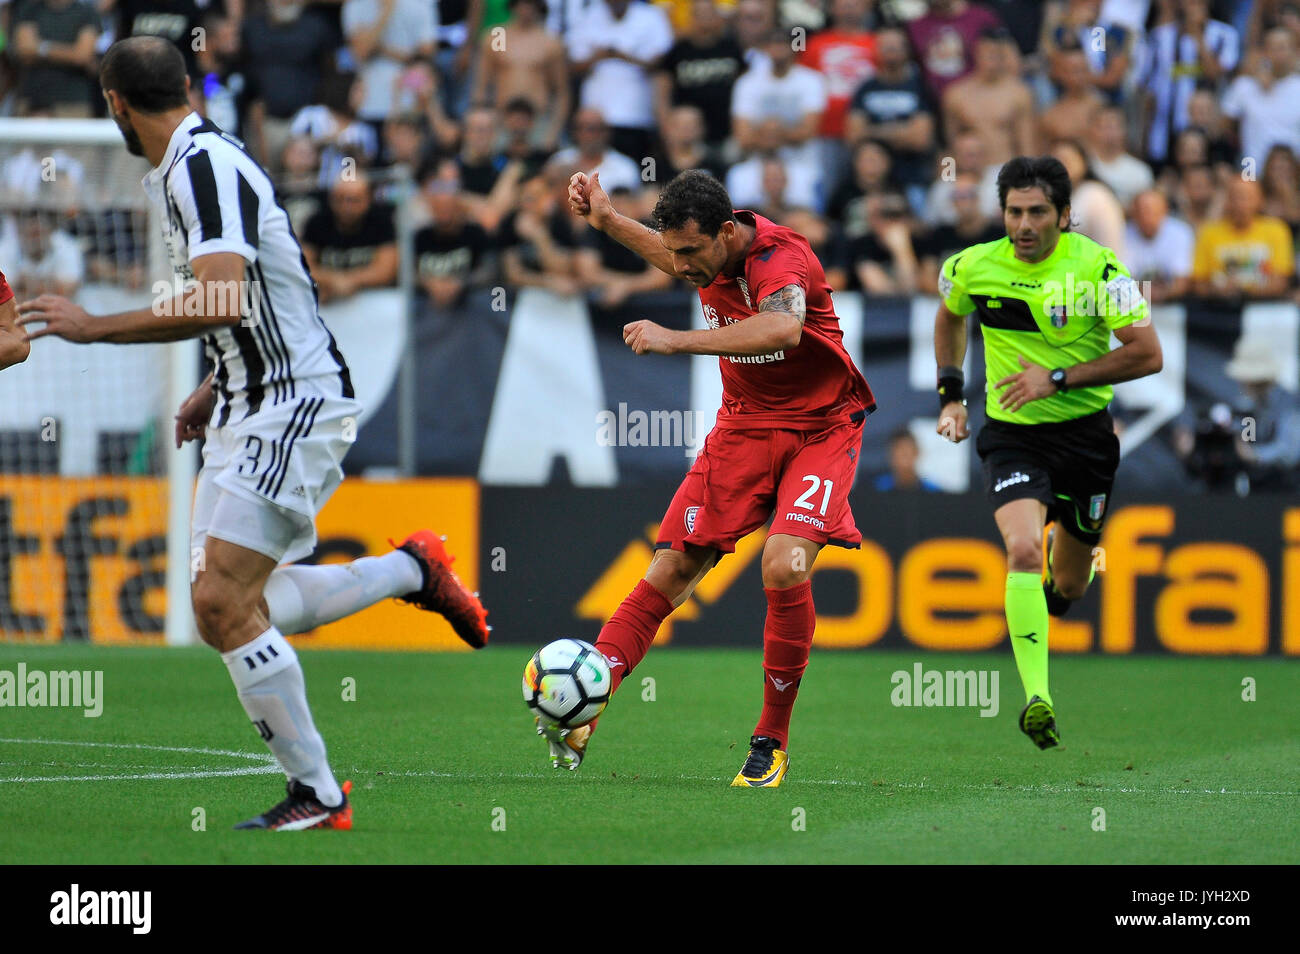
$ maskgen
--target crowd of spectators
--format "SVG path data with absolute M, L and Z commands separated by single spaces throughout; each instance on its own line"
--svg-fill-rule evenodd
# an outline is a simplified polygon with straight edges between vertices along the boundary
M 432 301 L 448 307 L 477 282 L 540 287 L 612 304 L 672 282 L 564 213 L 564 188 L 574 170 L 592 171 L 626 214 L 647 217 L 663 183 L 685 168 L 705 168 L 725 182 L 735 202 L 802 231 L 822 256 L 832 286 L 877 295 L 932 293 L 939 264 L 954 250 L 1001 234 L 995 179 L 1000 164 L 1017 153 L 1052 153 L 1066 165 L 1074 185 L 1074 228 L 1115 248 L 1158 302 L 1190 294 L 1233 301 L 1295 294 L 1295 248 L 1300 229 L 1300 1 L 1280 0 L 554 0 L 13 0 L 0 9 L 6 33 L 3 110 L 13 115 L 73 117 L 104 114 L 94 75 L 98 57 L 115 38 L 144 32 L 169 37 L 187 56 L 195 108 L 241 139 L 276 178 L 325 299 L 339 299 L 398 279 L 396 207 L 415 215 L 414 276 Z M 29 234 L 38 260 L 52 254 L 62 239 L 15 220 L 0 230 L 0 245 Z

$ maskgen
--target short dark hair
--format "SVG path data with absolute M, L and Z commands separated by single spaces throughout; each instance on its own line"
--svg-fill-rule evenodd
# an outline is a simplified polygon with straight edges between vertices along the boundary
M 1058 214 L 1071 204 L 1071 182 L 1065 166 L 1056 157 L 1044 155 L 1035 157 L 1025 156 L 1014 157 L 1002 166 L 997 177 L 997 185 L 1000 205 L 1005 210 L 1007 195 L 1013 189 L 1042 188 L 1048 199 L 1056 209 Z
M 153 114 L 188 105 L 185 61 L 178 47 L 166 39 L 151 35 L 139 35 L 117 41 L 106 51 L 100 67 L 99 80 L 102 89 L 116 91 L 130 107 L 144 113 Z
M 735 221 L 731 199 L 723 184 L 707 171 L 700 169 L 690 169 L 679 174 L 666 185 L 655 206 L 652 214 L 655 230 L 662 231 L 684 229 L 688 221 L 694 221 L 705 236 L 716 237 L 724 221 Z

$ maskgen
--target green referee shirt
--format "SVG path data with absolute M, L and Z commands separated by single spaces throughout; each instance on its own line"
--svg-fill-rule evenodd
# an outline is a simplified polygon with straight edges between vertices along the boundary
M 1138 286 L 1113 251 L 1080 234 L 1064 231 L 1052 253 L 1036 264 L 1016 259 L 1013 243 L 1007 238 L 970 247 L 947 258 L 939 276 L 939 293 L 946 307 L 956 315 L 978 314 L 985 343 L 987 391 L 986 414 L 990 419 L 1027 424 L 1073 420 L 1107 407 L 1114 391 L 1110 385 L 1080 387 L 1030 402 L 1014 413 L 1001 409 L 993 384 L 1023 370 L 1017 356 L 1049 369 L 1066 368 L 1095 359 L 1109 351 L 1111 331 L 1146 318 L 1150 312 Z

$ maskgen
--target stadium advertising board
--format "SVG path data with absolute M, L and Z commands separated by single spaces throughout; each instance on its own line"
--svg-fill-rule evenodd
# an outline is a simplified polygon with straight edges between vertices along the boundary
M 62 639 L 88 639 L 96 643 L 150 645 L 162 644 L 165 609 L 164 574 L 166 517 L 158 505 L 167 492 L 156 477 L 70 478 L 34 476 L 0 478 L 0 638 L 48 643 Z M 388 538 L 399 539 L 420 526 L 438 527 L 457 559 L 455 568 L 469 587 L 477 586 L 478 546 L 478 487 L 472 480 L 428 479 L 390 482 L 345 481 L 318 517 L 316 562 L 343 562 L 388 551 Z M 387 600 L 359 614 L 293 639 L 298 645 L 339 648 L 468 649 L 441 618 Z
M 634 491 L 480 488 L 471 480 L 347 481 L 320 515 L 316 562 L 340 562 L 388 550 L 388 542 L 423 524 L 446 532 L 461 578 L 484 592 L 497 642 L 530 644 L 563 634 L 591 639 L 643 572 L 653 553 L 658 506 L 672 495 L 668 485 Z M 1112 513 L 1097 553 L 1097 582 L 1068 618 L 1052 623 L 1055 651 L 1300 655 L 1300 507 L 1285 507 L 1279 498 L 1189 498 L 1127 502 Z M 63 478 L 35 476 L 0 480 L 0 629 L 5 639 L 41 642 L 85 638 L 100 644 L 160 644 L 164 613 L 164 520 L 156 505 L 162 491 L 153 478 Z M 859 489 L 852 499 L 865 539 L 861 550 L 825 549 L 814 571 L 818 610 L 817 645 L 824 648 L 913 647 L 936 650 L 982 650 L 1000 647 L 1006 638 L 1003 614 L 1004 557 L 982 499 L 973 495 L 885 495 Z M 764 531 L 743 539 L 661 629 L 659 642 L 680 645 L 758 645 L 764 613 L 759 566 Z M 464 649 L 443 621 L 390 602 L 296 638 L 299 645 L 341 648 Z
M 1300 654 L 1300 508 L 1281 506 L 1280 499 L 1187 498 L 1122 504 L 1112 513 L 1096 556 L 1097 582 L 1065 620 L 1053 620 L 1052 644 L 1055 651 L 1124 653 L 1166 651 L 1191 654 Z M 859 551 L 828 547 L 818 558 L 813 578 L 818 612 L 816 645 L 826 648 L 913 647 L 936 650 L 989 650 L 1005 645 L 1004 554 L 983 498 L 973 495 L 881 494 L 859 489 L 851 499 L 865 542 Z M 659 507 L 671 499 L 672 486 L 635 491 L 483 489 L 481 581 L 485 602 L 492 609 L 495 640 L 530 643 L 561 634 L 591 639 L 642 574 L 653 553 Z M 724 558 L 660 630 L 660 644 L 760 646 L 765 608 L 759 569 L 764 530 L 741 541 L 735 553 Z

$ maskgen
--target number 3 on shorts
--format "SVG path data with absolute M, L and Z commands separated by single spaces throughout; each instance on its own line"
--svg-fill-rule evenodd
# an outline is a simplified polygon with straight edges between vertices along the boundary
M 263 447 L 263 441 L 255 435 L 247 435 L 244 449 L 248 452 L 245 457 L 248 468 L 245 472 L 246 463 L 241 461 L 236 472 L 242 474 L 255 475 L 260 462 L 260 457 Z M 254 442 L 257 442 L 254 450 Z
M 793 506 L 809 510 L 814 510 L 814 504 L 809 501 L 824 484 L 825 489 L 823 494 L 820 508 L 818 514 L 825 517 L 833 487 L 833 481 L 829 480 L 824 481 L 816 475 L 806 475 L 800 479 L 810 484 L 808 489 L 796 499 Z

